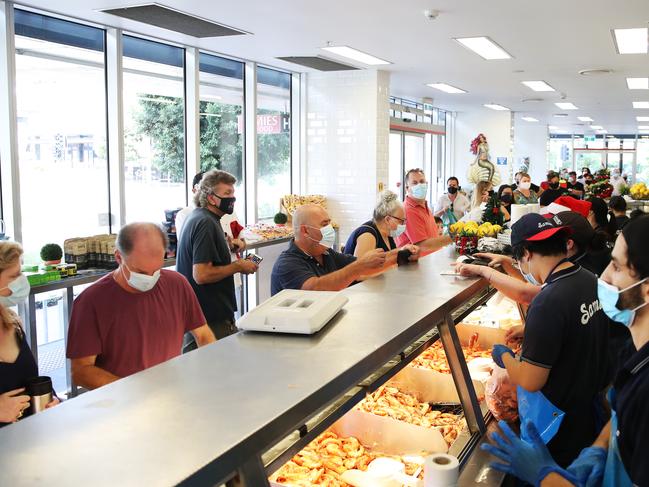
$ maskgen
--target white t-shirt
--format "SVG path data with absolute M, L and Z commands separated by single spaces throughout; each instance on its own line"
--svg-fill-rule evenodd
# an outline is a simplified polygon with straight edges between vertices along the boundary
M 444 208 L 449 207 L 453 204 L 453 211 L 458 221 L 461 219 L 470 208 L 471 205 L 469 199 L 465 195 L 461 193 L 457 193 L 456 200 L 452 202 L 447 192 L 439 198 L 435 207 L 434 213 L 436 214 L 444 209 Z

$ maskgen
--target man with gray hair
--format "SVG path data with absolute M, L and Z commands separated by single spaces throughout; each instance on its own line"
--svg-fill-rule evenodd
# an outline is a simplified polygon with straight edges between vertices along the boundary
M 184 333 L 191 332 L 200 346 L 214 342 L 215 338 L 208 326 L 192 288 L 184 277 L 175 271 L 162 269 L 167 243 L 166 236 L 160 227 L 151 223 L 132 223 L 123 227 L 117 236 L 115 257 L 119 267 L 83 291 L 74 302 L 68 335 L 67 355 L 72 361 L 72 374 L 75 384 L 92 390 L 180 355 Z
M 226 238 L 220 223 L 221 217 L 234 211 L 235 177 L 225 171 L 211 170 L 204 174 L 194 198 L 196 206 L 184 224 L 177 252 L 177 270 L 185 276 L 193 288 L 210 327 L 218 339 L 235 333 L 234 314 L 237 308 L 235 294 L 234 273 L 250 274 L 256 272 L 257 265 L 246 259 L 231 260 L 231 251 L 239 250 L 239 243 L 234 240 L 229 242 Z M 185 351 L 191 349 L 193 344 L 186 343 Z

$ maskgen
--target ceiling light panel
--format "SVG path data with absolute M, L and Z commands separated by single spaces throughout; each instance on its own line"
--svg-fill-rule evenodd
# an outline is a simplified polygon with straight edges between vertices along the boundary
M 464 90 L 445 83 L 431 83 L 426 86 L 448 93 L 453 94 L 463 94 L 468 92 Z
M 616 49 L 619 54 L 647 54 L 648 50 L 648 28 L 631 28 L 629 29 L 614 29 L 613 33 Z
M 559 127 L 552 125 L 550 125 L 547 127 L 551 130 L 557 130 L 558 128 Z
M 649 125 L 641 125 L 637 127 L 639 128 L 637 129 L 642 130 L 649 130 Z
M 579 116 L 581 117 L 577 117 L 580 121 L 587 122 L 591 122 L 594 120 L 590 117 L 584 116 Z
M 645 90 L 649 89 L 649 78 L 626 78 L 628 89 L 633 90 Z
M 391 62 L 384 60 L 366 53 L 347 46 L 327 46 L 320 49 L 330 52 L 339 56 L 359 62 L 363 64 L 374 66 L 375 65 L 385 65 L 392 64 Z
M 649 101 L 634 101 L 633 104 L 633 108 L 636 109 L 649 109 Z
M 544 81 L 522 81 L 521 83 L 534 91 L 539 92 L 552 92 L 556 90 Z
M 510 59 L 512 56 L 501 47 L 489 38 L 484 36 L 479 37 L 459 38 L 454 39 L 468 49 L 474 52 L 486 60 Z
M 639 122 L 649 122 L 649 116 L 636 116 L 636 120 Z
M 527 122 L 538 122 L 538 119 L 537 119 L 533 117 L 525 116 L 521 119 Z
M 602 126 L 598 125 L 592 125 L 589 127 L 593 130 L 602 130 L 603 128 Z
M 510 109 L 501 105 L 495 104 L 485 104 L 484 106 L 493 110 L 500 111 L 509 111 Z
M 554 104 L 559 108 L 563 110 L 576 110 L 579 108 L 573 104 L 574 103 L 566 102 L 558 102 Z

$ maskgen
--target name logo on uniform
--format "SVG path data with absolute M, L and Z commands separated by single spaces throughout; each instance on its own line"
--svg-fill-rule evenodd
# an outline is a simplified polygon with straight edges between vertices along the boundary
M 582 314 L 581 321 L 582 325 L 588 324 L 589 322 L 598 311 L 602 310 L 601 304 L 599 300 L 594 300 L 589 306 L 585 303 L 581 305 L 580 310 Z

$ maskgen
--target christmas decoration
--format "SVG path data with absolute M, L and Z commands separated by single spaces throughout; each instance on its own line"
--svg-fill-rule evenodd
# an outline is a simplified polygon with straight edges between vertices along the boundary
M 487 205 L 483 214 L 482 221 L 486 223 L 490 223 L 493 225 L 502 225 L 504 221 L 504 215 L 501 208 L 501 203 L 496 193 L 495 193 L 488 199 Z
M 610 173 L 608 169 L 601 169 L 595 173 L 594 178 L 592 184 L 588 186 L 587 192 L 587 196 L 594 196 L 602 198 L 609 198 L 612 194 L 614 188 L 610 183 Z

